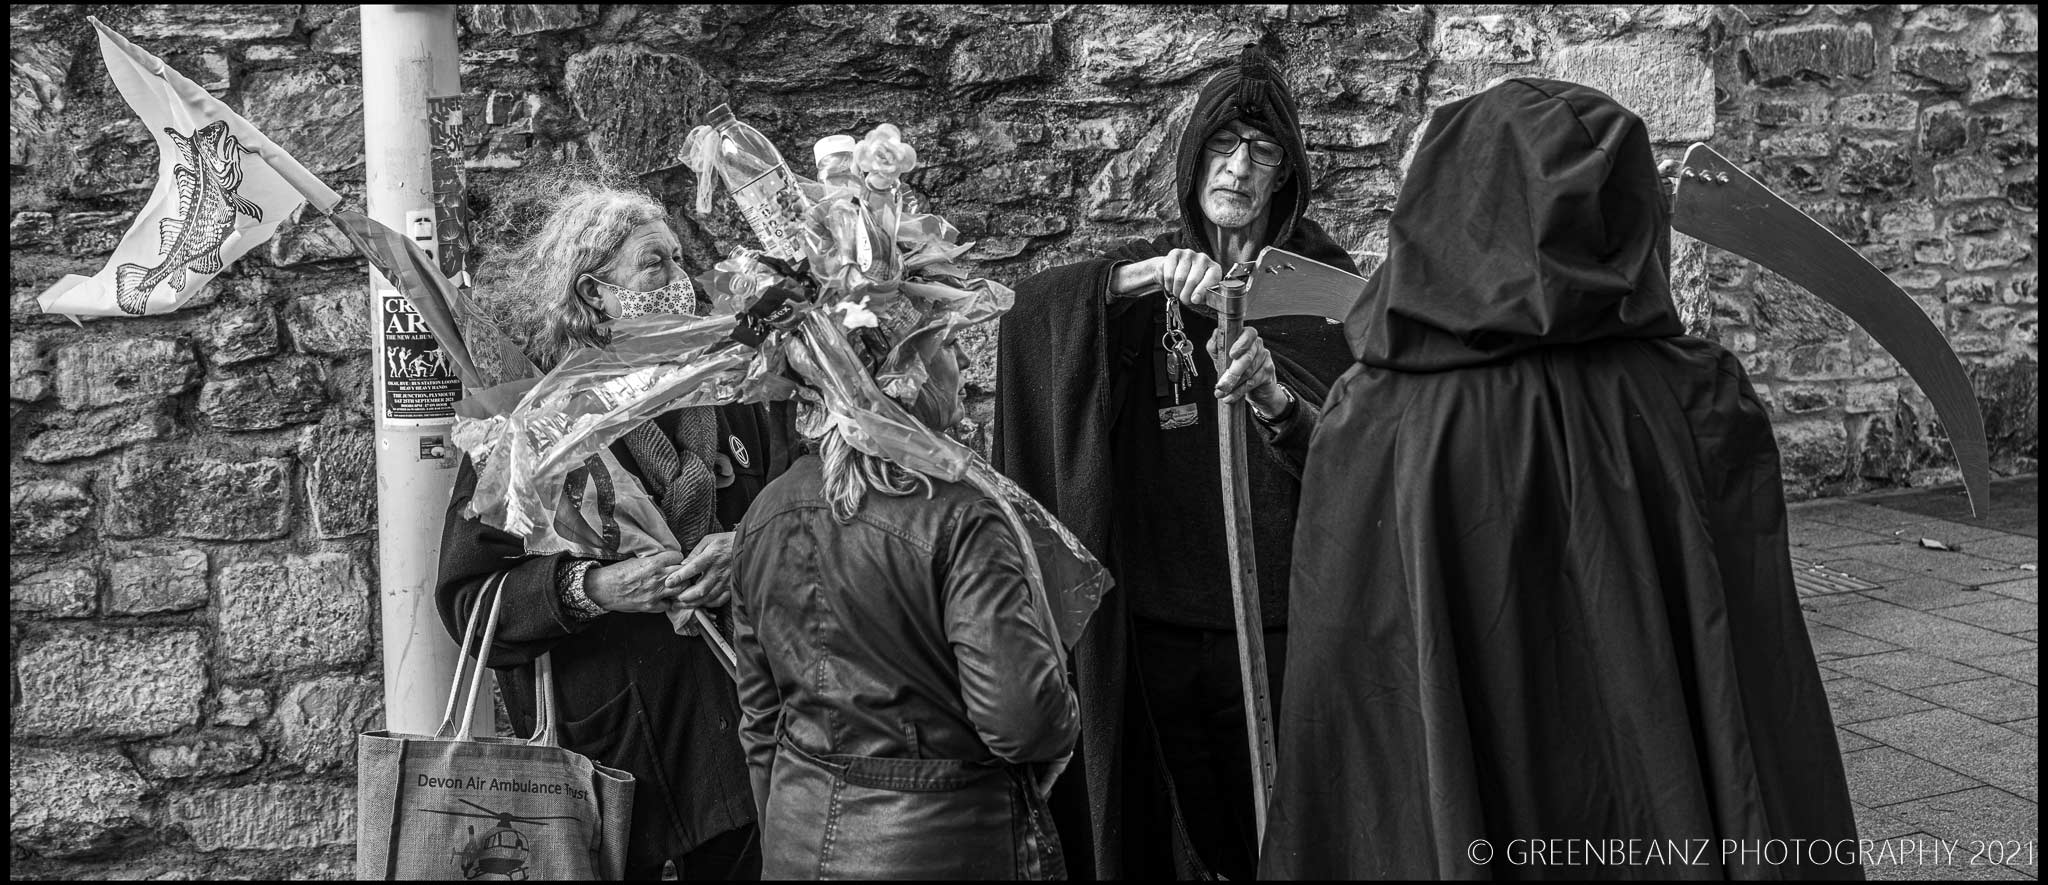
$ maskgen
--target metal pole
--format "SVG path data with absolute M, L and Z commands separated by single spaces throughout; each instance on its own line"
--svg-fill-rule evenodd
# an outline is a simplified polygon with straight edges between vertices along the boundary
M 459 653 L 440 621 L 435 602 L 442 522 L 455 476 L 456 454 L 448 439 L 460 385 L 408 303 L 390 283 L 371 270 L 371 310 L 376 370 L 378 536 L 386 728 L 403 733 L 431 733 L 439 723 Z M 421 246 L 432 251 L 433 201 L 429 130 L 429 98 L 460 93 L 454 5 L 365 5 L 361 9 L 367 216 L 398 232 L 427 237 Z M 489 716 L 489 703 L 481 703 L 480 716 Z M 485 718 L 481 733 L 494 731 Z

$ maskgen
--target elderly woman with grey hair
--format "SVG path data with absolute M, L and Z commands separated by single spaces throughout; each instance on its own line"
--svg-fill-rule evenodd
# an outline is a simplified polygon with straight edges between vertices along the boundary
M 533 730 L 534 658 L 551 654 L 562 745 L 635 776 L 637 784 L 627 855 L 627 878 L 658 878 L 671 860 L 682 878 L 758 878 L 760 859 L 748 774 L 736 733 L 739 714 L 733 682 L 703 640 L 676 634 L 691 609 L 720 610 L 729 594 L 732 526 L 758 491 L 787 465 L 791 432 L 787 412 L 737 405 L 672 410 L 641 425 L 610 447 L 619 464 L 641 483 L 678 539 L 681 549 L 625 558 L 583 559 L 566 554 L 528 555 L 520 538 L 462 513 L 477 487 L 475 467 L 465 457 L 445 522 L 437 601 L 445 624 L 455 637 L 489 578 L 503 571 L 505 605 L 487 662 L 506 680 L 505 700 L 518 730 Z M 665 210 L 645 193 L 582 182 L 554 183 L 545 222 L 519 253 L 521 269 L 510 319 L 532 330 L 527 351 L 544 371 L 581 348 L 608 346 L 608 321 L 659 313 L 697 314 L 700 308 Z

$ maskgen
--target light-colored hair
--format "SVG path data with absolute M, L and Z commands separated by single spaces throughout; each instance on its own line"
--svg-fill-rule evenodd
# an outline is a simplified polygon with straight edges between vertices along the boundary
M 558 188 L 540 227 L 519 249 L 515 280 L 533 320 L 527 353 L 544 370 L 550 369 L 573 350 L 607 343 L 596 328 L 602 317 L 578 292 L 578 282 L 585 273 L 597 273 L 612 264 L 629 234 L 643 223 L 667 221 L 665 209 L 645 192 L 599 182 L 570 180 L 557 182 Z
M 850 522 L 858 512 L 870 490 L 891 496 L 905 496 L 921 490 L 929 499 L 936 489 L 930 476 L 854 448 L 837 427 L 827 430 L 817 442 L 822 468 L 824 491 L 834 514 L 842 522 Z

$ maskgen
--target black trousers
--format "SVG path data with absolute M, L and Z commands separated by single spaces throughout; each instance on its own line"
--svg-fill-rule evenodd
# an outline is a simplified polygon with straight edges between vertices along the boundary
M 1133 618 L 1133 657 L 1167 771 L 1171 776 L 1190 843 L 1211 872 L 1241 882 L 1254 877 L 1259 849 L 1250 773 L 1251 758 L 1246 727 L 1246 712 L 1235 632 L 1182 627 Z M 1264 631 L 1270 705 L 1278 711 L 1286 653 L 1286 633 L 1283 629 Z M 1170 817 L 1155 813 L 1148 841 L 1171 838 Z
M 760 878 L 762 859 L 756 824 L 749 824 L 711 838 L 673 861 L 677 881 L 754 881 Z M 668 863 L 659 866 L 644 868 L 630 868 L 624 871 L 623 878 L 627 880 L 663 880 Z

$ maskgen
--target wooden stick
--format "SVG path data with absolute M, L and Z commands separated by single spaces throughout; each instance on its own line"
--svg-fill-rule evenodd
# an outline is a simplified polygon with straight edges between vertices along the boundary
M 1246 401 L 1218 406 L 1219 450 L 1227 548 L 1233 591 L 1233 602 L 1250 753 L 1256 832 L 1262 844 L 1275 769 L 1275 758 L 1259 592 L 1248 489 L 1245 441 Z M 1223 339 L 1224 365 L 1218 367 L 1220 374 L 1229 364 L 1228 356 L 1242 332 L 1247 281 L 1233 269 L 1233 274 L 1218 286 L 1219 326 Z

